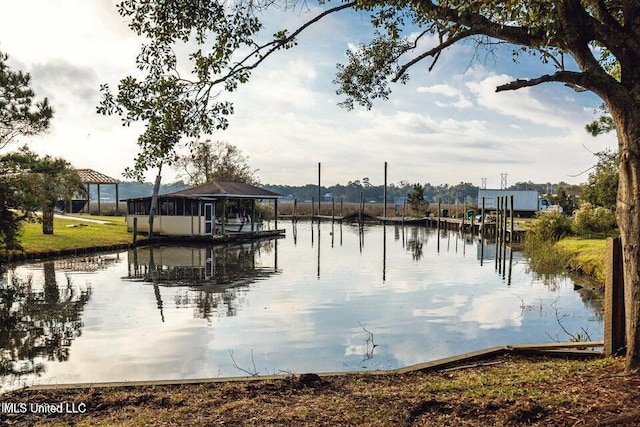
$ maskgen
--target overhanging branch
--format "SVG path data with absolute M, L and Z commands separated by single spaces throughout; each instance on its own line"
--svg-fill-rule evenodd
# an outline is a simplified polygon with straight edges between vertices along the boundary
M 497 86 L 496 91 L 497 92 L 520 89 L 526 87 L 532 87 L 543 83 L 554 82 L 560 82 L 590 89 L 586 83 L 585 73 L 568 71 L 558 71 L 557 73 L 544 75 L 534 79 L 518 79 L 509 83 Z
M 337 12 L 356 6 L 357 2 L 350 2 L 345 4 L 329 9 L 318 15 L 304 24 L 288 36 L 279 39 L 273 40 L 261 46 L 257 46 L 253 51 L 248 54 L 240 61 L 225 75 L 211 82 L 211 85 L 216 85 L 225 82 L 234 76 L 244 72 L 252 70 L 258 67 L 267 57 L 288 44 L 293 42 L 297 36 L 310 26 L 318 22 L 328 15 Z M 248 60 L 257 56 L 260 58 L 253 63 L 247 64 Z
M 437 46 L 423 53 L 400 67 L 398 71 L 392 80 L 392 82 L 397 82 L 408 70 L 412 66 L 428 57 L 435 57 L 440 54 L 443 50 L 468 37 L 479 34 L 478 32 L 471 30 L 465 30 L 449 38 L 441 43 Z

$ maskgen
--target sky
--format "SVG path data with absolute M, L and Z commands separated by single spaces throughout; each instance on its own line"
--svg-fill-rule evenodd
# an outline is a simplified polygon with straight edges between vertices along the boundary
M 249 157 L 249 164 L 263 184 L 301 185 L 318 183 L 318 163 L 322 163 L 322 185 L 344 184 L 367 177 L 374 186 L 384 183 L 384 163 L 388 162 L 388 183 L 404 181 L 437 184 L 467 182 L 481 186 L 485 177 L 487 188 L 500 188 L 502 174 L 506 172 L 508 185 L 518 182 L 553 183 L 563 181 L 577 184 L 588 181 L 588 170 L 596 161 L 593 153 L 617 146 L 614 134 L 593 138 L 585 132 L 584 125 L 595 118 L 601 100 L 591 93 L 579 93 L 558 83 L 496 94 L 495 87 L 518 78 L 533 78 L 554 70 L 526 56 L 515 62 L 507 49 L 494 55 L 474 55 L 474 45 L 466 44 L 447 49 L 431 72 L 427 61 L 411 69 L 408 85 L 394 85 L 389 100 L 376 102 L 371 110 L 357 108 L 350 112 L 337 105 L 341 100 L 333 83 L 337 63 L 344 61 L 346 50 L 369 39 L 368 18 L 349 12 L 327 18 L 303 34 L 295 48 L 272 55 L 235 94 L 230 95 L 235 111 L 227 130 L 200 138 L 229 142 Z M 27 143 L 38 154 L 66 158 L 75 168 L 90 168 L 122 181 L 124 169 L 133 165 L 138 148 L 137 137 L 145 129 L 142 123 L 123 128 L 119 118 L 99 115 L 95 112 L 100 99 L 100 84 L 108 83 L 114 89 L 121 78 L 136 73 L 135 58 L 143 40 L 137 37 L 117 13 L 115 0 L 2 0 L 0 18 L 0 51 L 8 54 L 10 67 L 30 73 L 38 99 L 46 96 L 56 111 L 49 133 L 23 139 L 3 149 L 3 153 Z M 282 28 L 293 29 L 317 11 L 311 2 L 308 10 L 274 11 L 266 17 L 269 35 Z M 183 177 L 177 170 L 163 170 L 163 182 L 168 183 Z M 150 171 L 146 178 L 151 182 L 156 171 Z

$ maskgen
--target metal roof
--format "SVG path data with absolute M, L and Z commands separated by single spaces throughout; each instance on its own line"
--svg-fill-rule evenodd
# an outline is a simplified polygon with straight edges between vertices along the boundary
M 91 169 L 76 169 L 81 179 L 82 183 L 87 184 L 119 184 L 121 181 L 110 177 Z

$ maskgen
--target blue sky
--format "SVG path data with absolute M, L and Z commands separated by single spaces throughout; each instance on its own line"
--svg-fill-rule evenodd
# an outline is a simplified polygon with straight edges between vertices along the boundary
M 382 184 L 384 161 L 389 163 L 389 182 L 409 181 L 435 184 L 469 182 L 479 186 L 486 176 L 488 187 L 500 187 L 500 173 L 507 173 L 509 184 L 521 181 L 578 183 L 587 181 L 587 174 L 575 176 L 595 163 L 593 152 L 615 147 L 615 135 L 593 138 L 585 133 L 584 124 L 592 119 L 600 100 L 591 93 L 578 93 L 557 83 L 511 92 L 495 93 L 495 86 L 517 78 L 533 77 L 554 71 L 525 56 L 516 64 L 507 49 L 495 56 L 472 59 L 474 48 L 470 43 L 447 50 L 431 73 L 426 62 L 413 68 L 408 85 L 395 85 L 389 101 L 378 101 L 370 111 L 362 109 L 347 111 L 336 105 L 341 101 L 332 82 L 338 62 L 344 60 L 346 49 L 366 40 L 370 31 L 366 17 L 348 13 L 327 18 L 302 36 L 296 48 L 275 54 L 255 72 L 250 82 L 229 97 L 236 103 L 229 130 L 203 137 L 232 143 L 245 152 L 262 183 L 300 185 L 317 182 L 317 164 L 321 161 L 324 186 L 369 177 L 373 185 Z M 48 97 L 57 112 L 48 134 L 20 141 L 40 153 L 63 157 L 79 168 L 92 168 L 119 179 L 125 167 L 132 166 L 141 125 L 124 128 L 116 117 L 99 116 L 94 112 L 100 99 L 99 84 L 108 83 L 114 88 L 120 78 L 136 72 L 134 62 L 140 42 L 116 11 L 114 0 L 4 0 L 0 17 L 0 51 L 10 54 L 10 66 L 31 73 L 36 94 Z M 269 15 L 267 35 L 283 27 L 291 29 L 311 16 L 297 10 Z M 179 178 L 175 171 L 166 171 L 165 183 Z

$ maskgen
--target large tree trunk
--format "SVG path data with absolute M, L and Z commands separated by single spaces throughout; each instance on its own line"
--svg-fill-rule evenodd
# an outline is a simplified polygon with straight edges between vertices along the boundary
M 622 243 L 625 288 L 624 292 L 625 304 L 626 337 L 627 347 L 626 367 L 628 371 L 636 371 L 640 369 L 640 334 L 638 330 L 640 317 L 640 116 L 629 108 L 625 108 L 617 111 L 612 110 L 618 136 L 620 157 L 618 198 L 616 212 Z

